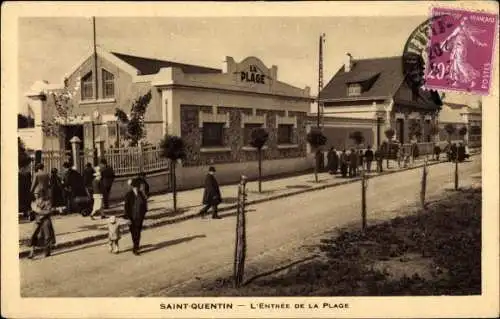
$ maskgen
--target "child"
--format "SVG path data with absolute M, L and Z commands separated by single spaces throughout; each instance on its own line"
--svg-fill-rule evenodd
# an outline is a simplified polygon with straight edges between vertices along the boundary
M 117 220 L 115 216 L 110 216 L 108 224 L 108 232 L 109 248 L 109 252 L 112 253 L 118 254 L 119 252 L 119 247 L 118 242 L 121 237 L 120 229 L 120 225 L 121 226 L 127 223 L 125 221 Z

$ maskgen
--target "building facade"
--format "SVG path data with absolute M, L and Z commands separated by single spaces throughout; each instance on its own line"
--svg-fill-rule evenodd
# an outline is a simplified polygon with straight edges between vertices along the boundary
M 278 80 L 278 69 L 275 65 L 269 68 L 257 57 L 249 57 L 238 63 L 231 57 L 227 56 L 223 70 L 108 52 L 99 48 L 96 59 L 91 53 L 65 77 L 65 85 L 52 85 L 45 82 L 37 82 L 27 94 L 35 119 L 35 129 L 39 130 L 35 149 L 67 149 L 71 138 L 76 135 L 83 141 L 82 148 L 91 148 L 96 140 L 104 140 L 104 148 L 124 147 L 125 143 L 123 128 L 116 120 L 115 112 L 118 108 L 129 114 L 132 103 L 150 92 L 151 99 L 145 113 L 146 141 L 155 145 L 167 134 L 183 137 L 187 147 L 187 157 L 177 171 L 179 187 L 186 188 L 199 186 L 209 165 L 217 166 L 218 175 L 222 182 L 238 181 L 240 173 L 253 177 L 256 173 L 256 150 L 249 145 L 251 131 L 260 126 L 269 132 L 269 140 L 263 151 L 263 174 L 267 175 L 291 172 L 308 168 L 310 164 L 306 156 L 306 121 L 311 102 L 310 89 L 294 87 Z M 45 136 L 40 127 L 43 121 L 59 117 L 53 98 L 47 91 L 61 90 L 65 86 L 72 98 L 71 114 L 60 122 L 60 134 L 56 136 Z
M 430 125 L 436 124 L 442 102 L 437 94 L 422 90 L 415 92 L 411 90 L 404 80 L 401 57 L 393 57 L 356 60 L 348 53 L 344 64 L 328 83 L 321 92 L 321 96 L 323 130 L 328 139 L 328 147 L 335 147 L 339 149 L 349 148 L 353 146 L 353 142 L 348 138 L 353 131 L 361 131 L 365 139 L 364 146 L 378 146 L 386 139 L 384 131 L 392 127 L 395 131 L 394 141 L 406 143 L 416 139 L 420 142 L 432 141 Z
M 464 138 L 465 143 L 471 148 L 478 148 L 481 146 L 482 130 L 482 111 L 481 100 L 475 97 L 462 94 L 446 92 L 443 98 L 443 106 L 439 116 L 439 126 L 440 130 L 439 137 L 439 141 L 446 141 L 450 138 L 453 140 L 461 140 L 462 138 L 458 133 L 459 129 L 463 127 L 467 128 L 467 132 Z M 448 124 L 452 124 L 456 129 L 455 133 L 450 137 L 449 137 L 444 128 Z

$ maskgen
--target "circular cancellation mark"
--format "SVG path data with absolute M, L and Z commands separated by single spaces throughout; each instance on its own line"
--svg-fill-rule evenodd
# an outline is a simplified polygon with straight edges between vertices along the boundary
M 441 55 L 442 54 L 439 47 L 429 47 L 431 33 L 435 35 L 444 32 L 453 25 L 443 19 L 447 15 L 441 15 L 437 16 L 433 16 L 422 23 L 411 33 L 405 44 L 402 58 L 404 79 L 408 86 L 416 93 L 425 85 L 425 69 L 426 65 L 429 65 L 429 53 Z M 431 90 L 432 96 L 437 97 L 438 93 L 434 90 Z

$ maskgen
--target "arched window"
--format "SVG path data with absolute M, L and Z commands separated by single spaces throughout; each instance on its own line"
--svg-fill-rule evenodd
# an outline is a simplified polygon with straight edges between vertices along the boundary
M 103 89 L 103 98 L 113 98 L 114 96 L 114 75 L 106 70 L 102 69 Z
M 94 95 L 93 94 L 93 77 L 92 72 L 89 72 L 82 78 L 81 83 L 81 96 L 82 100 L 89 100 L 93 99 Z

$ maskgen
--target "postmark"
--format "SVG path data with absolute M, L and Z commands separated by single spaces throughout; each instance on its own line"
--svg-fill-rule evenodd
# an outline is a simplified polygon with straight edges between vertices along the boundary
M 431 13 L 429 36 L 429 40 L 427 44 L 427 59 L 425 66 L 423 87 L 428 89 L 464 92 L 481 95 L 488 95 L 490 91 L 493 62 L 493 56 L 498 20 L 498 15 L 479 12 L 441 8 L 432 8 Z

